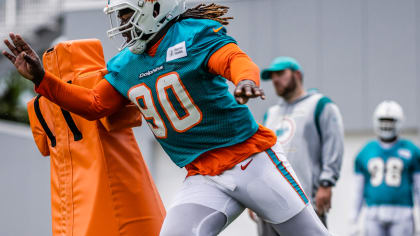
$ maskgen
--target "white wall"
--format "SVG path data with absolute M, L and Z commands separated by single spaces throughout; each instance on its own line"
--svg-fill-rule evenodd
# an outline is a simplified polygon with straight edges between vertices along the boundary
M 265 1 L 226 1 L 231 8 L 231 14 L 236 18 L 229 27 L 229 31 L 238 41 L 240 46 L 262 67 L 268 66 L 272 58 L 280 55 L 295 56 L 304 66 L 306 88 L 316 87 L 331 97 L 339 106 L 344 116 L 346 130 L 362 130 L 370 127 L 370 117 L 375 106 L 383 99 L 396 99 L 405 109 L 407 116 L 407 127 L 418 127 L 419 119 L 418 111 L 419 99 L 417 95 L 419 76 L 418 72 L 419 60 L 419 24 L 420 6 L 419 1 L 411 0 L 349 0 L 301 0 L 297 1 L 281 0 L 267 0 Z M 252 103 L 253 112 L 258 116 L 262 113 L 265 107 L 259 103 Z M 275 97 L 270 83 L 262 83 L 270 97 Z M 271 98 L 265 104 L 273 104 L 275 100 Z
M 22 236 L 45 235 L 51 235 L 50 186 L 49 158 L 42 157 L 38 151 L 32 137 L 29 127 L 14 124 L 8 122 L 0 121 L 0 235 L 5 236 Z

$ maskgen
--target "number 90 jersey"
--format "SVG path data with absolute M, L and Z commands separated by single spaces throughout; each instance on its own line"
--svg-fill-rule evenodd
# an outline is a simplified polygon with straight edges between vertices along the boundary
M 395 206 L 413 206 L 413 201 L 412 197 L 413 193 L 413 176 L 415 172 L 420 172 L 420 150 L 411 142 L 407 140 L 398 140 L 393 146 L 388 149 L 383 148 L 378 141 L 371 141 L 363 148 L 356 158 L 355 163 L 355 173 L 364 175 L 364 198 L 368 206 L 388 205 Z
M 108 62 L 107 68 L 109 73 L 105 77 L 120 93 L 138 106 L 153 133 L 165 151 L 178 166 L 183 167 L 191 162 L 203 153 L 213 149 L 235 145 L 248 139 L 258 130 L 258 126 L 247 107 L 238 104 L 230 93 L 225 78 L 209 73 L 207 69 L 207 63 L 211 55 L 220 48 L 229 43 L 236 43 L 234 39 L 226 35 L 226 31 L 222 25 L 215 21 L 202 19 L 186 19 L 176 23 L 170 28 L 161 42 L 153 58 L 147 54 L 133 54 L 126 48 Z

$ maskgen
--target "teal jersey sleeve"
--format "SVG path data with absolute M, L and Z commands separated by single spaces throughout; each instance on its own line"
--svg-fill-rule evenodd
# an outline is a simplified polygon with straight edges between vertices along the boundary
M 414 172 L 419 173 L 420 173 L 420 150 L 417 146 L 416 149 L 416 150 L 414 158 L 415 163 L 414 166 Z
M 364 152 L 366 148 L 366 146 L 362 148 L 362 149 L 357 155 L 354 162 L 354 172 L 357 174 L 363 174 L 363 162 L 362 164 Z
M 119 92 L 125 97 L 128 98 L 127 93 L 131 85 L 127 80 L 127 76 L 134 76 L 128 72 L 133 61 L 137 61 L 140 55 L 132 54 L 129 48 L 125 48 L 119 53 L 110 60 L 107 64 L 107 68 L 108 72 L 105 76 L 105 79 Z M 138 62 L 137 67 L 142 67 L 142 64 Z
M 373 140 L 371 140 L 360 150 L 355 159 L 354 164 L 354 172 L 357 174 L 361 174 L 365 175 L 366 178 L 368 178 L 367 162 L 369 161 L 370 155 L 374 152 L 376 152 L 377 146 L 377 141 Z
M 238 43 L 233 38 L 227 35 L 226 28 L 218 22 L 211 20 L 202 20 L 202 22 L 192 21 L 185 20 L 186 27 L 195 29 L 195 33 L 192 42 L 190 50 L 194 53 L 205 53 L 206 56 L 203 64 L 207 70 L 207 64 L 212 54 L 225 45 L 231 43 Z
M 410 142 L 411 150 L 412 154 L 413 166 L 412 166 L 414 174 L 415 173 L 420 173 L 420 150 L 414 143 Z

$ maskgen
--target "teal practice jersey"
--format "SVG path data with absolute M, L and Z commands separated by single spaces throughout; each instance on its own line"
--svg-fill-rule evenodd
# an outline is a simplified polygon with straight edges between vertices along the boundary
M 364 198 L 368 206 L 388 205 L 391 206 L 413 206 L 413 174 L 420 171 L 420 149 L 411 142 L 407 140 L 401 139 L 396 142 L 392 147 L 386 149 L 382 147 L 379 141 L 371 141 L 363 148 L 356 158 L 355 163 L 355 173 L 364 175 Z
M 228 86 L 225 78 L 208 72 L 207 63 L 211 55 L 220 48 L 229 43 L 237 43 L 234 39 L 226 35 L 226 29 L 216 21 L 201 19 L 186 19 L 176 23 L 170 28 L 161 42 L 154 57 L 145 54 L 133 54 L 126 48 L 108 62 L 107 68 L 109 72 L 105 77 L 119 92 L 138 106 L 153 133 L 165 151 L 178 166 L 182 167 L 190 163 L 200 155 L 205 152 L 213 149 L 235 145 L 248 139 L 258 130 L 258 126 L 251 114 L 247 106 L 238 104 L 228 90 Z

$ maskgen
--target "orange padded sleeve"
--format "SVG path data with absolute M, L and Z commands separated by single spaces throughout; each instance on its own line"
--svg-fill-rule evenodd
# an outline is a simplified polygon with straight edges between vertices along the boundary
M 126 128 L 131 128 L 139 126 L 141 126 L 142 122 L 142 116 L 140 111 L 137 106 L 133 104 L 128 104 L 130 105 L 127 105 L 117 112 L 107 117 L 100 119 L 101 122 L 107 131 L 113 131 Z
M 209 60 L 208 65 L 209 72 L 220 75 L 232 81 L 235 85 L 244 80 L 251 80 L 255 82 L 258 87 L 260 83 L 260 72 L 258 66 L 250 59 L 248 55 L 241 50 L 235 43 L 230 43 L 222 47 L 212 54 Z
M 104 79 L 99 82 L 93 89 L 86 88 L 76 85 L 69 84 L 62 81 L 47 70 L 44 77 L 39 85 L 35 87 L 36 92 L 44 96 L 54 103 L 67 110 L 83 117 L 89 120 L 95 120 L 112 114 L 123 107 L 127 102 L 128 100 L 123 97 L 111 84 Z

